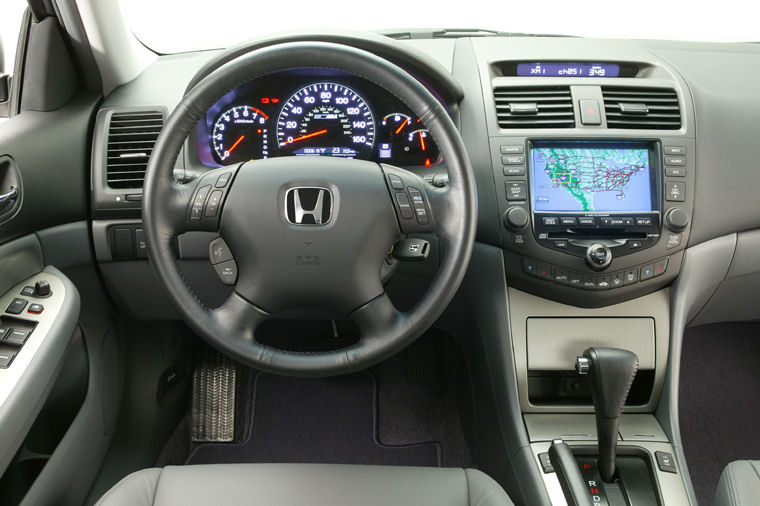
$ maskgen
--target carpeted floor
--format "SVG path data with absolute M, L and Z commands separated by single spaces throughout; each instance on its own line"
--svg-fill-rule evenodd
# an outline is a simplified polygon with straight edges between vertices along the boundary
M 680 428 L 687 462 L 699 504 L 704 505 L 713 504 L 715 491 L 722 470 L 730 461 L 744 459 L 760 459 L 760 434 L 755 430 L 760 419 L 760 323 L 729 323 L 688 328 L 684 336 L 679 389 L 679 408 Z
M 254 408 L 251 418 L 250 432 L 244 441 L 236 444 L 203 444 L 196 447 L 188 459 L 188 464 L 201 464 L 223 462 L 259 462 L 276 463 L 289 462 L 435 466 L 440 465 L 440 445 L 436 442 L 394 446 L 382 445 L 376 438 L 375 382 L 372 375 L 364 373 L 334 378 L 297 378 L 261 373 L 254 378 Z
M 458 388 L 467 388 L 460 352 L 444 340 L 431 337 L 420 341 L 409 350 L 365 372 L 331 378 L 293 378 L 242 370 L 239 376 L 236 422 L 236 442 L 191 444 L 189 436 L 189 416 L 182 421 L 164 447 L 156 465 L 243 462 L 299 462 L 464 467 L 474 466 L 463 432 L 456 392 Z

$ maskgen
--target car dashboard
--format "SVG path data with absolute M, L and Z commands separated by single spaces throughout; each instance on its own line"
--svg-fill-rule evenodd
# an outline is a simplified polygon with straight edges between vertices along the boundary
M 621 444 L 658 452 L 674 452 L 671 426 L 660 426 L 651 414 L 674 393 L 667 379 L 686 323 L 718 321 L 721 314 L 740 321 L 758 318 L 755 299 L 741 295 L 753 292 L 760 267 L 755 253 L 760 244 L 760 205 L 753 182 L 760 153 L 756 127 L 760 104 L 754 78 L 760 67 L 756 46 L 573 38 L 496 36 L 397 40 L 372 34 L 302 34 L 255 41 L 232 52 L 208 51 L 161 56 L 134 80 L 117 88 L 103 100 L 95 122 L 92 152 L 92 231 L 95 254 L 107 285 L 126 312 L 143 320 L 177 317 L 169 301 L 144 297 L 144 293 L 161 293 L 148 263 L 140 212 L 146 160 L 163 124 L 188 90 L 216 68 L 249 51 L 298 39 L 347 44 L 383 57 L 415 76 L 442 104 L 464 140 L 477 188 L 477 237 L 461 300 L 484 333 L 491 356 L 503 357 L 508 378 L 495 387 L 503 399 L 515 397 L 519 411 L 514 433 L 527 433 L 527 441 L 511 442 L 510 456 L 527 448 L 533 467 L 553 437 L 570 427 L 579 434 L 591 433 L 590 406 L 573 385 L 571 360 L 590 343 L 633 350 L 641 360 L 626 410 L 645 424 L 621 428 Z M 396 97 L 363 78 L 326 69 L 296 68 L 261 77 L 233 88 L 202 115 L 174 167 L 177 181 L 192 180 L 215 168 L 259 159 L 288 156 L 327 156 L 356 158 L 407 168 L 434 186 L 446 186 L 446 163 L 420 117 Z M 175 243 L 186 280 L 211 308 L 231 293 L 210 262 L 209 245 L 219 234 L 198 232 L 181 235 Z M 434 276 L 440 251 L 435 238 L 430 238 L 434 252 L 424 264 L 384 266 L 404 279 L 395 292 L 401 299 L 425 292 L 425 279 Z M 687 504 L 683 475 L 656 471 L 663 495 Z M 550 496 L 561 494 L 555 475 L 541 475 Z M 133 130 L 149 115 L 152 129 Z M 457 330 L 460 323 L 440 322 Z
M 368 80 L 325 69 L 295 69 L 261 77 L 238 87 L 228 93 L 209 109 L 197 127 L 197 156 L 203 165 L 215 167 L 251 160 L 283 156 L 326 156 L 365 159 L 406 167 L 436 165 L 440 160 L 439 151 L 420 118 L 416 117 L 408 106 L 389 93 Z

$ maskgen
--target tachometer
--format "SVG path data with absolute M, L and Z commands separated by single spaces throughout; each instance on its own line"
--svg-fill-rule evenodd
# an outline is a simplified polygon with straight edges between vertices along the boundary
M 212 137 L 212 142 L 217 162 L 224 164 L 230 164 L 255 159 L 267 158 L 269 154 L 268 149 L 268 139 L 267 122 L 269 117 L 259 109 L 248 105 L 239 105 L 231 108 L 220 114 L 214 126 Z
M 296 91 L 283 106 L 277 122 L 277 141 L 281 153 L 287 155 L 331 156 L 357 158 L 368 158 L 373 148 L 375 137 L 375 122 L 371 110 L 362 97 L 353 90 L 341 84 L 325 82 L 311 84 Z

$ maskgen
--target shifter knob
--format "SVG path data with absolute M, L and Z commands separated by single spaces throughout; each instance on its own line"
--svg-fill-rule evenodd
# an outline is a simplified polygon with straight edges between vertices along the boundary
M 638 368 L 638 357 L 630 351 L 616 348 L 599 348 L 593 347 L 585 350 L 582 357 L 578 357 L 576 364 L 577 371 L 581 374 L 587 374 L 595 411 L 599 449 L 599 467 L 602 478 L 606 482 L 611 481 L 615 473 L 615 451 L 617 442 L 619 422 L 630 388 Z

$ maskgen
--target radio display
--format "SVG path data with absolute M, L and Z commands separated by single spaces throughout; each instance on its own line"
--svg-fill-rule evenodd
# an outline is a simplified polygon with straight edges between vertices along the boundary
M 620 65 L 611 63 L 577 63 L 555 62 L 533 62 L 531 63 L 521 63 L 517 64 L 516 76 L 535 77 L 620 77 Z
M 657 172 L 653 167 L 655 159 L 653 145 L 645 142 L 590 142 L 568 141 L 533 141 L 530 150 L 531 195 L 534 211 L 555 212 L 608 213 L 620 212 L 635 213 L 658 211 Z

